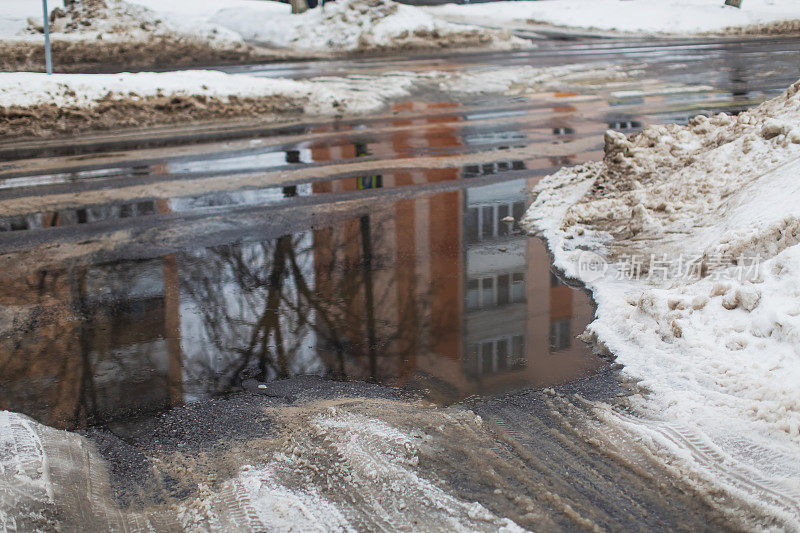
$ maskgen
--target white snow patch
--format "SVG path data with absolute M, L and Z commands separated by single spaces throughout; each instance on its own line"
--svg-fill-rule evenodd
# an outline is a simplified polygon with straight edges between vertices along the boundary
M 598 305 L 597 317 L 588 332 L 616 355 L 626 374 L 640 382 L 650 393 L 633 399 L 640 411 L 670 427 L 680 426 L 716 448 L 740 469 L 765 482 L 742 489 L 790 528 L 800 528 L 800 467 L 795 460 L 800 454 L 800 210 L 800 81 L 781 96 L 737 116 L 697 117 L 687 126 L 654 126 L 631 138 L 608 131 L 605 161 L 566 169 L 541 181 L 534 190 L 537 195 L 523 223 L 543 233 L 554 253 L 556 266 L 588 285 Z M 629 277 L 626 269 L 632 264 L 629 257 L 638 256 L 644 265 L 665 266 L 671 275 Z M 581 268 L 590 250 L 611 263 L 605 273 Z M 667 440 L 674 455 L 687 458 L 686 440 Z M 715 462 L 687 460 L 687 468 L 707 469 L 712 482 Z M 679 266 L 696 268 L 703 276 L 679 275 Z M 768 484 L 781 496 L 768 502 L 763 489 Z M 653 431 L 653 424 L 641 423 L 641 432 Z
M 235 96 L 245 98 L 285 96 L 299 101 L 305 99 L 304 109 L 307 113 L 318 114 L 357 113 L 377 110 L 384 105 L 387 99 L 407 95 L 414 79 L 401 73 L 373 77 L 325 78 L 309 81 L 264 78 L 240 74 L 228 74 L 208 69 L 159 73 L 78 74 L 0 73 L 0 107 L 17 106 L 29 106 L 52 103 L 61 106 L 91 107 L 102 99 L 140 98 L 161 95 L 200 95 L 225 99 Z M 366 83 L 371 90 L 363 90 Z
M 336 0 L 323 8 L 312 9 L 298 15 L 292 15 L 288 4 L 267 1 L 244 7 L 226 7 L 215 14 L 213 20 L 247 39 L 280 47 L 316 51 L 350 51 L 360 49 L 387 48 L 427 39 L 433 47 L 438 42 L 444 43 L 455 37 L 481 33 L 489 37 L 487 44 L 495 48 L 519 48 L 531 45 L 527 42 L 503 33 L 467 25 L 453 24 L 440 19 L 419 8 L 394 2 L 390 0 Z
M 37 2 L 29 0 L 3 0 L 2 7 L 0 10 L 0 38 L 16 35 L 23 32 L 27 27 L 29 18 L 34 19 L 41 24 L 43 20 L 43 10 L 41 2 Z M 51 12 L 57 8 L 64 9 L 63 0 L 50 0 L 48 3 L 48 11 Z
M 191 95 L 228 99 L 232 97 L 248 98 L 283 96 L 301 105 L 306 113 L 318 115 L 371 112 L 382 108 L 388 101 L 406 96 L 416 87 L 427 85 L 454 92 L 502 92 L 561 87 L 587 79 L 613 81 L 627 78 L 627 73 L 606 64 L 593 63 L 567 67 L 487 69 L 456 72 L 388 72 L 378 75 L 352 75 L 345 77 L 324 77 L 301 81 L 226 73 L 210 70 L 195 70 L 155 73 L 84 74 L 0 73 L 0 107 L 52 104 L 60 106 L 91 107 L 106 99 L 133 99 L 156 96 Z
M 724 5 L 723 0 L 672 0 L 668 1 L 642 0 L 540 0 L 536 1 L 513 1 L 495 2 L 467 5 L 450 4 L 426 8 L 432 14 L 463 22 L 501 25 L 523 25 L 528 22 L 532 22 L 577 28 L 631 32 L 675 34 L 688 34 L 718 31 L 731 27 L 739 27 L 800 19 L 800 0 L 744 0 L 741 9 Z
M 480 93 L 521 93 L 544 86 L 554 90 L 558 87 L 567 87 L 571 84 L 593 81 L 611 82 L 628 79 L 630 73 L 615 65 L 604 63 L 591 63 L 556 66 L 545 68 L 536 68 L 528 66 L 504 68 L 490 68 L 444 72 L 438 76 L 438 88 L 443 91 L 471 94 Z

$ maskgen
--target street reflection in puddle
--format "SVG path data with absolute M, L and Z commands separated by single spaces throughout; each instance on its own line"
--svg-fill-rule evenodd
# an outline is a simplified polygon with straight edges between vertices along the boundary
M 39 272 L 2 283 L 0 302 L 3 310 L 0 354 L 0 408 L 23 412 L 51 426 L 77 428 L 156 413 L 175 405 L 236 390 L 244 379 L 272 380 L 302 374 L 375 381 L 419 393 L 440 404 L 454 403 L 473 395 L 492 395 L 522 387 L 551 385 L 589 375 L 603 363 L 575 338 L 592 318 L 593 308 L 588 295 L 561 284 L 551 272 L 548 254 L 539 240 L 525 236 L 507 216 L 518 220 L 525 210 L 527 180 L 517 180 L 381 204 L 363 216 L 273 239 L 182 251 L 158 257 Z M 337 184 L 355 190 L 381 184 L 374 176 Z

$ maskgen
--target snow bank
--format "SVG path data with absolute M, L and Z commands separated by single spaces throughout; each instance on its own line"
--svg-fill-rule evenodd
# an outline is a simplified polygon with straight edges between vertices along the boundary
M 221 10 L 213 16 L 215 22 L 241 35 L 246 39 L 280 47 L 316 51 L 349 51 L 375 49 L 421 47 L 452 47 L 471 43 L 496 48 L 519 48 L 529 46 L 526 41 L 516 38 L 507 33 L 448 23 L 435 17 L 419 8 L 386 0 L 342 0 L 328 4 L 322 9 L 313 9 L 299 15 L 292 15 L 288 4 L 264 1 L 258 5 L 229 7 Z
M 208 0 L 197 2 L 178 0 L 164 3 L 154 0 L 89 0 L 79 5 L 71 5 L 51 23 L 51 36 L 54 41 L 143 41 L 155 36 L 172 36 L 206 42 L 214 47 L 229 48 L 246 40 L 299 52 L 321 53 L 389 49 L 477 46 L 501 49 L 530 47 L 530 42 L 514 37 L 507 32 L 448 22 L 418 8 L 386 0 L 343 0 L 328 4 L 324 9 L 313 9 L 299 15 L 292 15 L 290 4 L 265 0 L 234 0 L 222 4 Z M 0 39 L 29 41 L 42 39 L 40 6 L 31 0 L 10 0 L 11 9 L 0 14 Z
M 707 480 L 751 496 L 782 528 L 800 528 L 800 401 L 800 141 L 800 81 L 781 96 L 737 116 L 696 117 L 688 126 L 654 126 L 630 138 L 610 130 L 606 135 L 605 161 L 566 169 L 542 181 L 535 189 L 536 198 L 523 223 L 547 237 L 558 267 L 588 285 L 598 305 L 597 318 L 589 327 L 588 334 L 618 357 L 626 375 L 638 381 L 649 392 L 632 400 L 644 418 L 628 425 L 656 449 L 670 449 L 672 459 L 689 471 L 705 470 Z M 719 476 L 720 469 L 736 475 Z
M 52 41 L 91 42 L 100 40 L 113 41 L 143 41 L 155 36 L 176 36 L 204 41 L 212 45 L 226 47 L 241 43 L 242 39 L 240 35 L 197 16 L 183 17 L 173 11 L 162 12 L 158 9 L 151 9 L 137 3 L 120 0 L 85 0 L 65 6 L 62 0 L 48 5 L 51 12 L 51 37 Z M 42 18 L 41 5 L 27 0 L 9 0 L 11 9 L 0 14 L 0 39 L 7 41 L 39 41 L 42 37 Z
M 723 0 L 672 0 L 668 2 L 649 0 L 541 0 L 535 1 L 492 2 L 483 4 L 463 5 L 449 4 L 441 6 L 426 8 L 430 13 L 456 21 L 498 25 L 538 23 L 569 27 L 639 33 L 689 34 L 720 31 L 729 28 L 739 28 L 800 19 L 800 0 L 744 0 L 741 10 L 724 4 Z
M 109 99 L 126 99 L 135 100 L 154 96 L 187 95 L 217 98 L 225 101 L 233 98 L 257 98 L 281 96 L 291 99 L 302 105 L 305 112 L 315 114 L 355 113 L 373 111 L 382 107 L 387 99 L 405 95 L 412 84 L 412 79 L 401 74 L 376 77 L 331 78 L 309 81 L 264 78 L 239 74 L 230 74 L 207 70 L 195 70 L 159 73 L 77 74 L 0 73 L 0 107 L 47 105 L 78 107 L 91 107 Z M 365 84 L 369 85 L 370 91 L 363 90 Z
M 388 99 L 406 96 L 414 86 L 426 84 L 448 91 L 459 93 L 498 93 L 516 90 L 572 87 L 590 80 L 601 82 L 616 82 L 629 79 L 624 69 L 605 63 L 589 63 L 577 65 L 536 68 L 527 66 L 496 69 L 477 69 L 452 72 L 388 72 L 381 75 L 355 75 L 344 77 L 324 77 L 301 81 L 254 76 L 246 74 L 229 74 L 213 70 L 193 70 L 153 73 L 86 74 L 0 73 L 0 107 L 46 105 L 90 107 L 102 100 L 172 95 L 198 95 L 223 99 L 232 97 L 251 98 L 277 95 L 295 98 L 309 98 L 318 105 L 317 111 L 323 108 L 325 102 L 337 102 L 338 112 L 371 111 L 381 106 Z

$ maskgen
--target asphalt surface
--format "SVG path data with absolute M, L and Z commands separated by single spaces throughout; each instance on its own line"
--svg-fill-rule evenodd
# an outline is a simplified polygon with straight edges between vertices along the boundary
M 753 40 L 588 41 L 548 43 L 526 52 L 456 54 L 233 67 L 222 70 L 295 78 L 367 74 L 396 70 L 466 69 L 604 61 L 629 68 L 635 80 L 623 87 L 585 85 L 568 94 L 543 93 L 527 97 L 485 96 L 459 98 L 433 93 L 413 95 L 379 115 L 276 126 L 249 124 L 207 126 L 203 131 L 172 129 L 0 148 L 0 299 L 3 307 L 1 381 L 5 408 L 24 412 L 45 423 L 82 430 L 108 462 L 116 504 L 140 509 L 196 498 L 199 477 L 231 476 L 257 446 L 280 452 L 285 441 L 304 438 L 303 429 L 286 424 L 294 408 L 316 414 L 345 399 L 344 412 L 366 415 L 433 436 L 436 452 L 421 452 L 420 472 L 464 501 L 478 501 L 493 512 L 531 529 L 719 530 L 753 527 L 748 508 L 740 513 L 690 481 L 676 478 L 634 444 L 593 420 L 587 400 L 621 405 L 632 390 L 608 363 L 570 346 L 571 365 L 543 378 L 500 361 L 501 347 L 493 344 L 494 364 L 472 367 L 468 348 L 428 364 L 407 354 L 448 350 L 447 338 L 436 339 L 436 331 L 456 331 L 462 345 L 480 344 L 515 320 L 511 306 L 494 313 L 481 307 L 483 284 L 471 294 L 472 281 L 492 278 L 496 290 L 522 271 L 530 291 L 535 277 L 553 302 L 569 302 L 568 325 L 579 332 L 592 313 L 591 304 L 551 274 L 546 251 L 511 224 L 506 228 L 491 218 L 518 217 L 530 185 L 563 166 L 599 159 L 606 128 L 632 133 L 651 124 L 686 121 L 696 113 L 735 112 L 776 94 L 800 77 L 800 40 L 774 38 Z M 238 311 L 247 302 L 270 309 L 262 295 L 279 276 L 294 280 L 279 309 L 304 328 L 312 315 L 299 313 L 303 274 L 319 281 L 324 258 L 314 244 L 331 235 L 341 263 L 332 262 L 330 281 L 340 289 L 356 278 L 358 295 L 316 289 L 315 320 L 329 312 L 326 327 L 313 330 L 321 337 L 340 330 L 349 340 L 345 352 L 317 362 L 314 353 L 336 351 L 331 343 L 306 351 L 299 333 L 287 367 L 266 341 L 260 362 L 237 359 L 248 347 L 223 343 L 242 336 L 242 322 L 264 323 Z M 406 294 L 424 294 L 400 318 L 352 311 L 348 303 L 376 299 L 372 309 L 400 309 Z M 299 256 L 315 260 L 286 275 L 272 268 L 289 240 Z M 524 339 L 550 356 L 559 351 L 558 326 Z M 143 370 L 131 363 L 163 351 L 171 366 L 177 345 L 182 381 L 158 358 Z M 448 427 L 441 420 L 472 411 L 487 421 L 483 431 L 461 423 Z M 437 311 L 436 289 L 455 280 L 454 299 Z M 533 292 L 520 308 L 520 324 L 534 325 Z M 456 328 L 444 319 L 477 293 L 478 311 L 465 304 Z M 402 345 L 405 356 L 375 360 L 375 349 Z M 198 317 L 206 321 L 206 345 L 189 337 Z M 191 366 L 211 352 L 222 357 L 213 365 Z M 348 383 L 301 375 L 309 373 L 354 380 Z M 419 397 L 448 407 L 418 406 Z M 550 305 L 550 329 L 561 311 Z M 177 340 L 170 312 L 179 314 Z M 403 244 L 401 235 L 414 233 L 415 242 Z M 230 353 L 234 372 L 220 362 Z M 393 295 L 382 304 L 380 287 Z M 516 333 L 503 331 L 512 345 Z M 354 322 L 365 334 L 351 333 Z

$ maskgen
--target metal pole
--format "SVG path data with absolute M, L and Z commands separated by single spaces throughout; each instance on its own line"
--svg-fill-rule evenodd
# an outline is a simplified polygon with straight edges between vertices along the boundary
M 43 26 L 45 38 L 45 54 L 46 68 L 47 74 L 52 74 L 52 62 L 50 42 L 49 27 L 49 16 L 47 5 L 47 0 L 42 0 L 43 10 Z

